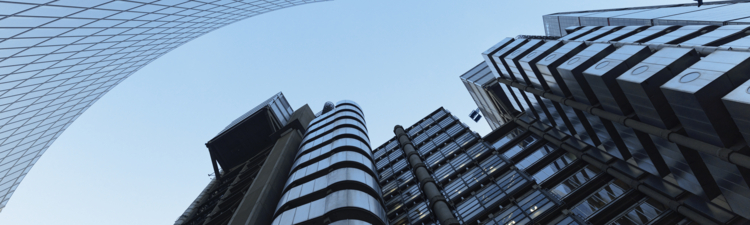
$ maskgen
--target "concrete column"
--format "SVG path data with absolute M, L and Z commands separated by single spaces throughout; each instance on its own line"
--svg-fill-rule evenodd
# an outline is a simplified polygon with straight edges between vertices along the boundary
M 304 133 L 311 120 L 315 118 L 314 114 L 307 104 L 296 111 L 291 117 L 288 124 L 294 124 L 296 119 L 302 125 L 301 130 L 288 126 L 282 129 L 281 133 L 265 162 L 252 184 L 248 189 L 240 204 L 229 222 L 230 225 L 240 225 L 271 224 L 273 221 L 273 214 L 281 197 L 283 188 L 293 164 L 299 146 L 303 138 Z

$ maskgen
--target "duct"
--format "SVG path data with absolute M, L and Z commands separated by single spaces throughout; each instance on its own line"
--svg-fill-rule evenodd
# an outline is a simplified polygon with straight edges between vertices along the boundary
M 426 199 L 428 199 L 432 208 L 433 212 L 441 224 L 446 225 L 459 225 L 458 221 L 454 216 L 441 192 L 438 189 L 433 178 L 431 177 L 419 155 L 412 144 L 410 139 L 402 126 L 398 125 L 394 129 L 395 136 L 404 152 L 423 190 Z

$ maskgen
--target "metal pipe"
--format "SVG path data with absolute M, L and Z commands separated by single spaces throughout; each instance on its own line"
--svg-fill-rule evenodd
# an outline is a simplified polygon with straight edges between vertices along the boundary
M 407 134 L 402 126 L 396 125 L 394 129 L 394 132 L 401 147 L 409 161 L 410 165 L 414 172 L 422 188 L 423 193 L 432 206 L 433 212 L 441 224 L 446 225 L 459 225 L 459 221 L 455 218 L 444 197 L 437 187 L 433 178 L 429 174 L 425 165 L 419 156 Z
M 725 148 L 720 147 L 695 139 L 683 135 L 672 131 L 647 124 L 634 119 L 608 112 L 602 109 L 572 100 L 572 99 L 560 96 L 534 88 L 520 83 L 516 81 L 512 81 L 502 78 L 495 78 L 499 82 L 548 99 L 578 110 L 584 111 L 610 121 L 619 123 L 638 131 L 660 137 L 679 145 L 701 152 L 713 155 L 724 161 L 729 162 L 738 166 L 750 169 L 750 156 Z

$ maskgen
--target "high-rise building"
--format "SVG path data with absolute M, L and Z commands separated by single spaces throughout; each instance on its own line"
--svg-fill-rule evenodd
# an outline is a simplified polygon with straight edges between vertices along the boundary
M 750 216 L 750 129 L 748 125 L 750 110 L 750 25 L 727 25 L 749 16 L 743 8 L 750 4 L 721 2 L 704 6 L 698 11 L 667 17 L 644 17 L 655 23 L 630 26 L 581 26 L 567 27 L 567 34 L 560 38 L 521 36 L 505 39 L 484 53 L 485 61 L 460 77 L 495 131 L 507 126 L 520 127 L 540 139 L 573 155 L 588 169 L 611 177 L 582 191 L 577 185 L 564 187 L 566 193 L 582 192 L 583 197 L 559 199 L 567 204 L 565 211 L 593 224 L 608 221 L 607 208 L 639 207 L 639 214 L 671 211 L 679 217 L 701 224 L 727 224 L 746 223 Z M 615 14 L 644 15 L 648 12 L 674 12 L 680 7 L 610 10 L 578 16 L 580 23 L 606 17 L 612 23 Z M 687 15 L 720 15 L 701 25 L 688 25 L 694 22 L 665 25 L 666 21 L 680 21 Z M 574 179 L 582 185 L 587 179 L 566 175 L 563 168 L 547 179 Z M 545 181 L 539 180 L 540 188 L 555 192 L 563 189 L 542 185 Z M 637 224 L 650 223 L 651 217 L 644 214 Z M 700 21 L 700 16 L 689 17 Z M 642 208 L 647 203 L 652 209 Z
M 485 60 L 460 77 L 493 130 L 483 137 L 471 130 L 448 111 L 440 108 L 409 127 L 395 126 L 394 137 L 377 147 L 371 146 L 362 108 L 351 100 L 328 105 L 315 116 L 304 107 L 291 114 L 289 121 L 297 121 L 295 126 L 278 122 L 280 127 L 263 146 L 268 152 L 249 152 L 244 158 L 233 155 L 234 164 L 223 163 L 221 154 L 237 154 L 243 150 L 211 140 L 207 145 L 214 158 L 217 178 L 175 224 L 444 224 L 750 224 L 750 172 L 748 116 L 750 111 L 750 26 L 727 24 L 740 16 L 730 15 L 712 18 L 722 23 L 697 25 L 663 24 L 678 17 L 653 17 L 650 24 L 629 26 L 566 26 L 558 36 L 520 36 L 503 40 L 483 53 Z M 613 16 L 644 11 L 665 12 L 694 4 L 636 9 L 607 10 L 579 21 L 601 18 L 611 21 Z M 741 10 L 745 3 L 717 2 L 695 10 L 709 16 L 714 8 Z M 232 138 L 242 139 L 248 136 L 238 135 Z M 246 147 L 255 144 L 240 141 Z
M 279 116 L 269 102 L 286 102 L 277 95 L 232 123 L 227 129 L 207 143 L 213 159 L 223 170 L 217 169 L 217 176 L 175 224 L 270 224 L 274 225 L 311 224 L 383 225 L 389 224 L 641 224 L 746 224 L 750 221 L 720 205 L 682 188 L 669 179 L 652 174 L 630 160 L 624 160 L 580 140 L 520 111 L 513 118 L 482 138 L 445 109 L 439 108 L 407 128 L 395 126 L 394 137 L 371 151 L 366 124 L 361 107 L 352 101 L 342 101 L 315 115 L 305 106 L 293 112 L 287 107 L 285 116 Z M 253 139 L 248 134 L 268 139 Z M 280 118 L 288 118 L 285 126 Z
M 95 102 L 115 86 L 147 64 L 179 46 L 204 34 L 224 26 L 253 16 L 288 7 L 323 1 L 318 0 L 197 1 L 193 0 L 0 0 L 0 211 L 6 205 L 11 196 L 30 169 L 53 142 L 79 116 Z
M 676 25 L 750 25 L 750 16 L 746 12 L 750 11 L 750 3 L 745 0 L 737 1 L 725 1 L 705 2 L 702 6 L 698 7 L 697 3 L 655 6 L 637 7 L 614 9 L 596 10 L 556 13 L 542 16 L 546 35 L 551 36 L 563 36 L 567 34 L 566 28 L 577 26 L 639 26 Z
M 335 104 L 328 102 L 320 113 L 314 114 L 307 105 L 293 111 L 282 94 L 279 93 L 234 121 L 206 144 L 210 152 L 216 176 L 198 197 L 178 219 L 175 225 L 224 224 L 370 224 L 388 225 L 377 172 L 373 159 L 364 114 L 359 105 L 352 101 L 342 101 Z
M 232 122 L 216 136 L 206 143 L 216 176 L 174 224 L 190 225 L 205 224 L 243 224 L 247 221 L 251 224 L 269 224 L 272 218 L 273 208 L 268 206 L 275 205 L 280 197 L 280 189 L 284 187 L 284 183 L 291 168 L 296 151 L 311 120 L 315 117 L 309 107 L 305 105 L 295 111 L 289 105 L 283 94 L 278 93 Z

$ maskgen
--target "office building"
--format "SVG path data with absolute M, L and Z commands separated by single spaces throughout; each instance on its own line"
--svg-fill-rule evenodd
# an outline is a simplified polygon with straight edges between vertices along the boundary
M 625 207 L 639 205 L 623 197 L 633 193 L 663 212 L 671 211 L 688 220 L 701 224 L 745 224 L 750 217 L 750 170 L 748 117 L 750 106 L 750 25 L 709 25 L 576 26 L 567 28 L 568 35 L 558 38 L 552 37 L 538 38 L 523 36 L 505 39 L 484 53 L 485 61 L 460 77 L 495 131 L 507 126 L 518 126 L 585 162 L 590 167 L 613 178 L 610 182 L 622 190 L 621 194 L 609 194 L 611 200 L 596 199 L 601 206 L 587 206 L 584 212 L 575 201 L 562 198 L 568 212 L 594 224 L 602 222 L 604 210 L 610 207 Z M 598 184 L 593 189 L 604 187 L 609 192 L 616 189 L 610 184 Z M 582 190 L 590 199 L 603 193 Z M 737 7 L 747 3 L 736 3 L 725 7 Z M 707 14 L 712 5 L 703 9 Z M 580 189 L 570 187 L 573 193 Z
M 152 61 L 181 45 L 202 35 L 227 25 L 247 18 L 283 8 L 322 1 L 316 0 L 202 1 L 188 0 L 150 0 L 146 1 L 98 0 L 30 0 L 10 1 L 0 0 L 0 95 L 0 211 L 4 207 L 24 177 L 45 151 L 64 130 L 95 102 L 122 81 Z
M 214 178 L 187 209 L 177 220 L 175 224 L 187 225 L 208 224 L 244 224 L 245 220 L 254 222 L 252 224 L 269 224 L 274 209 L 264 206 L 276 204 L 280 195 L 279 191 L 283 186 L 305 129 L 311 120 L 315 117 L 309 107 L 305 105 L 295 111 L 290 106 L 282 93 L 278 93 L 249 111 L 232 122 L 216 136 L 206 143 L 214 170 Z M 241 212 L 239 216 L 234 216 L 236 211 Z M 239 223 L 238 217 L 245 219 Z
M 735 25 L 750 24 L 750 16 L 746 12 L 750 11 L 750 2 L 743 0 L 738 1 L 725 1 L 705 2 L 699 8 L 697 3 L 689 3 L 683 4 L 637 7 L 614 9 L 596 10 L 556 13 L 542 16 L 546 35 L 551 36 L 563 36 L 569 33 L 565 29 L 572 26 L 639 26 L 676 25 Z
M 280 93 L 244 115 L 207 143 L 213 162 L 225 169 L 213 180 L 175 224 L 352 224 L 648 224 L 741 224 L 750 222 L 745 218 L 684 189 L 671 182 L 600 150 L 523 114 L 483 137 L 473 132 L 447 110 L 439 108 L 407 128 L 398 125 L 394 129 L 394 137 L 371 151 L 363 110 L 353 101 L 343 101 L 326 108 L 316 116 L 305 106 L 293 112 L 288 105 L 280 117 L 273 105 L 286 105 Z M 271 137 L 266 139 L 248 139 L 248 134 L 258 137 Z
M 371 150 L 364 114 L 359 105 L 352 101 L 342 101 L 335 104 L 328 102 L 320 113 L 314 114 L 307 105 L 293 111 L 282 94 L 279 93 L 234 121 L 206 144 L 211 156 L 216 176 L 199 196 L 177 220 L 175 225 L 223 224 L 387 224 L 386 213 Z
M 277 169 L 259 173 L 271 178 L 249 184 L 241 182 L 242 166 L 215 172 L 244 186 L 229 185 L 222 190 L 215 180 L 175 224 L 503 224 L 749 224 L 748 183 L 750 163 L 747 126 L 750 94 L 750 26 L 727 24 L 735 19 L 700 25 L 668 24 L 654 16 L 649 24 L 630 26 L 568 26 L 560 30 L 561 36 L 520 36 L 503 40 L 482 54 L 485 60 L 460 77 L 493 131 L 483 137 L 473 132 L 448 111 L 440 108 L 408 127 L 394 126 L 394 137 L 377 147 L 370 145 L 362 107 L 351 101 L 329 104 L 318 114 L 307 113 L 299 126 L 283 125 L 279 132 L 288 135 L 294 130 L 297 144 L 272 149 L 283 149 L 287 157 L 264 162 L 260 169 L 273 166 Z M 746 3 L 719 2 L 707 4 L 698 11 L 722 7 L 740 7 Z M 211 140 L 207 145 L 214 158 L 221 150 Z M 216 203 L 206 200 L 225 190 L 233 190 L 220 196 Z M 664 11 L 691 5 L 649 8 Z M 259 198 L 256 190 L 276 190 Z M 614 14 L 641 9 L 608 10 Z M 212 204 L 210 212 L 202 206 Z M 292 118 L 304 111 L 297 109 Z M 701 11 L 708 16 L 715 11 Z

